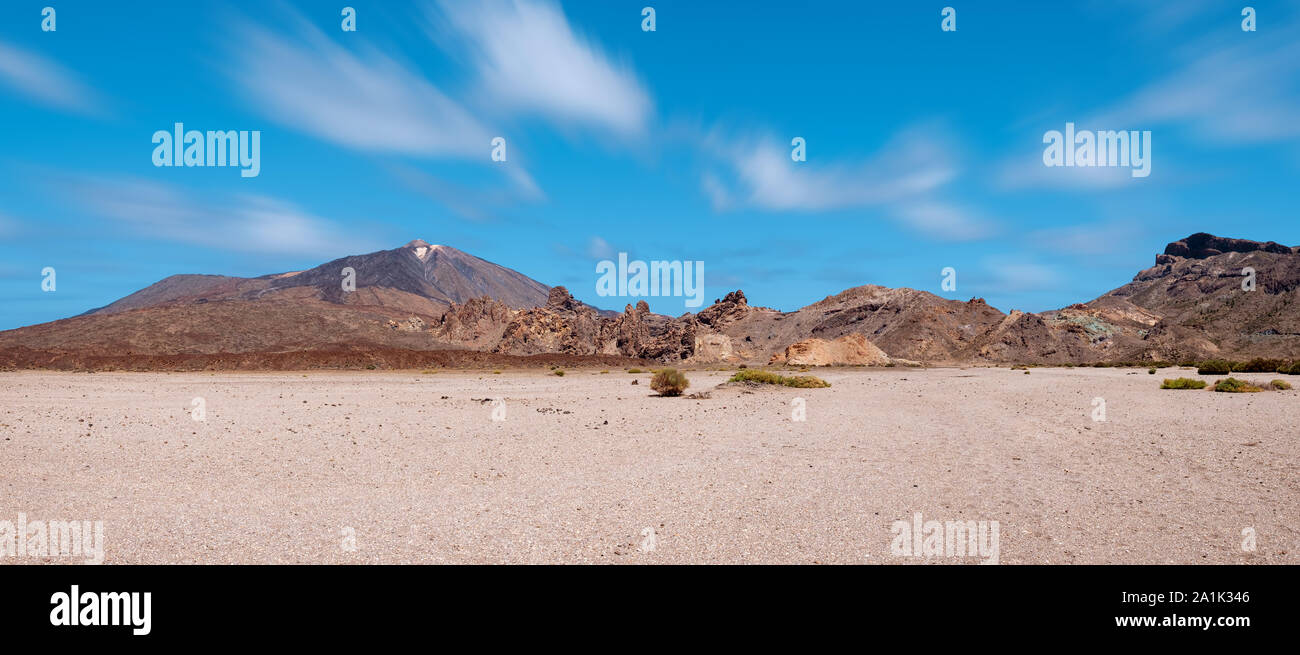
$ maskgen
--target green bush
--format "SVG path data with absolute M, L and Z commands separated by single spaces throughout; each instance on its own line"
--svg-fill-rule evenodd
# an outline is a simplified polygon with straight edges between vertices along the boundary
M 1265 390 L 1246 381 L 1230 377 L 1217 381 L 1214 387 L 1214 391 L 1219 392 L 1238 393 L 1257 392 Z
M 562 377 L 565 375 L 565 371 L 562 369 L 557 369 L 553 371 L 554 375 Z
M 1273 379 L 1270 383 L 1273 389 L 1280 390 L 1289 390 L 1293 388 L 1291 384 L 1283 380 L 1277 379 Z
M 1239 362 L 1232 368 L 1233 372 L 1275 372 L 1277 368 L 1284 363 L 1282 360 L 1275 359 L 1255 358 L 1247 362 Z
M 1155 374 L 1157 369 L 1154 367 L 1148 369 L 1148 374 L 1154 375 Z
M 730 378 L 729 382 L 752 382 L 785 386 L 797 388 L 820 388 L 831 387 L 830 383 L 813 376 L 783 376 L 772 372 L 760 370 L 745 370 L 739 371 Z
M 630 368 L 626 371 L 631 374 L 638 374 L 643 372 L 641 369 L 637 368 Z
M 661 396 L 678 396 L 689 387 L 689 382 L 685 375 L 674 369 L 664 369 L 656 371 L 651 381 L 650 385 L 653 390 L 659 392 Z
M 1226 374 L 1232 372 L 1232 363 L 1225 360 L 1208 360 L 1198 364 L 1198 374 L 1203 375 L 1211 375 Z
M 1205 381 L 1188 378 L 1180 378 L 1174 379 L 1164 379 L 1160 388 L 1163 389 L 1203 389 L 1208 385 Z
M 1275 372 L 1279 373 L 1293 375 L 1300 375 L 1300 361 L 1292 362 L 1293 363 L 1279 365 Z

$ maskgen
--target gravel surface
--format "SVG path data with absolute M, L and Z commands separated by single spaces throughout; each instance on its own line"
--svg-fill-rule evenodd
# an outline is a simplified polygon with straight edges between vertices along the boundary
M 1243 394 L 1157 390 L 1162 377 L 1195 376 L 1195 371 L 1112 369 L 890 369 L 814 370 L 834 385 L 827 389 L 720 387 L 729 372 L 689 371 L 692 392 L 714 390 L 704 399 L 653 397 L 647 374 L 569 370 L 563 378 L 540 371 L 232 373 L 0 373 L 0 521 L 69 519 L 103 521 L 106 563 L 975 563 L 987 557 L 896 556 L 894 521 L 998 521 L 998 562 L 1013 563 L 1297 563 L 1300 546 L 1300 390 Z M 78 562 L 70 557 L 0 557 L 0 562 Z M 796 397 L 806 401 L 806 421 L 791 420 Z M 1093 420 L 1095 397 L 1105 398 L 1105 421 Z M 191 417 L 195 397 L 204 398 L 204 421 Z M 1255 533 L 1256 550 L 1243 550 L 1243 529 Z M 1235 374 L 1263 384 L 1278 375 Z

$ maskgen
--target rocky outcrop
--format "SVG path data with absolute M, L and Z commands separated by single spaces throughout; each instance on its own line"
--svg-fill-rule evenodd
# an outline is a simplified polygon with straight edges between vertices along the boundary
M 433 330 L 435 336 L 438 340 L 474 349 L 490 349 L 498 343 L 511 319 L 512 310 L 505 304 L 486 296 L 469 300 L 462 304 L 452 303 Z
M 555 353 L 578 355 L 588 355 L 597 353 L 597 339 L 600 329 L 600 321 L 595 310 L 579 302 L 562 285 L 551 288 L 546 306 L 517 312 L 504 329 L 501 338 L 492 352 L 520 355 Z
M 1219 237 L 1206 233 L 1196 233 L 1184 239 L 1169 243 L 1164 251 L 1165 261 L 1158 257 L 1157 264 L 1172 262 L 1168 257 L 1179 257 L 1203 259 L 1230 252 L 1246 253 L 1259 251 L 1280 254 L 1291 254 L 1295 249 L 1273 242 L 1260 242 L 1242 239 Z
M 1157 259 L 1157 265 L 1139 272 L 1132 281 L 1085 305 L 1091 308 L 1112 307 L 1133 308 L 1145 314 L 1146 320 L 1130 325 L 1118 319 L 1121 334 L 1111 341 L 1119 346 L 1117 359 L 1171 359 L 1192 360 L 1211 357 L 1242 358 L 1257 357 L 1300 358 L 1300 251 L 1276 243 L 1223 238 L 1202 233 L 1171 243 Z M 1253 289 L 1245 283 L 1253 279 Z
M 645 301 L 627 305 L 622 313 L 611 317 L 602 317 L 592 308 L 579 302 L 563 287 L 555 287 L 551 291 L 547 306 L 515 313 L 493 348 L 493 352 L 513 354 L 533 354 L 545 352 L 620 355 L 670 363 L 689 360 L 694 363 L 746 361 L 752 354 L 749 350 L 736 348 L 731 336 L 720 331 L 734 326 L 760 310 L 750 307 L 742 291 L 731 292 L 697 314 L 688 314 L 675 318 L 653 314 Z
M 650 312 L 648 304 L 642 300 L 633 305 L 627 305 L 623 313 L 614 318 L 602 321 L 599 328 L 598 345 L 598 353 L 607 354 L 637 356 L 650 341 L 650 327 L 647 321 Z
M 1100 361 L 1193 360 L 1207 357 L 1300 359 L 1300 248 L 1199 233 L 1169 244 L 1153 266 L 1138 273 L 1129 283 L 1088 302 L 1053 311 L 1004 313 L 977 297 L 965 302 L 914 289 L 860 285 L 789 313 L 750 305 L 743 291 L 732 291 L 697 313 L 673 317 L 653 313 L 645 300 L 627 305 L 621 313 L 597 310 L 578 301 L 563 287 L 550 288 L 454 249 L 415 241 L 399 249 L 340 259 L 313 269 L 254 278 L 175 275 L 97 311 L 61 321 L 0 332 L 0 348 L 159 355 L 305 351 L 326 348 L 360 351 L 387 348 L 422 350 L 471 349 L 505 354 L 610 355 L 673 363 L 749 362 L 860 363 L 876 358 L 875 347 L 900 364 L 903 358 L 930 363 L 1088 363 Z M 354 268 L 357 288 L 343 292 L 341 269 Z M 872 347 L 854 348 L 849 342 L 860 338 Z
M 747 299 L 742 290 L 736 290 L 717 300 L 713 304 L 699 312 L 695 317 L 696 322 L 714 331 L 720 331 L 729 325 L 733 324 L 749 316 L 752 309 L 747 303 Z
M 415 316 L 413 316 L 401 321 L 393 320 L 387 320 L 387 325 L 390 329 L 411 332 L 417 332 L 425 330 L 427 326 L 424 320 Z
M 724 363 L 744 361 L 743 357 L 735 350 L 731 337 L 723 334 L 711 333 L 707 334 L 696 334 L 694 338 L 693 351 L 691 358 L 691 363 Z
M 814 338 L 806 339 L 790 345 L 782 352 L 773 355 L 768 363 L 777 364 L 782 363 L 795 366 L 861 365 L 872 366 L 881 366 L 889 364 L 891 360 L 887 354 L 873 344 L 863 335 L 854 333 L 842 336 L 833 340 Z

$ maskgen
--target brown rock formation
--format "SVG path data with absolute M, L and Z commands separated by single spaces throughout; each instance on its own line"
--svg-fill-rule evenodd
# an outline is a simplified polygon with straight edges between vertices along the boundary
M 464 346 L 473 349 L 489 350 L 498 343 L 510 321 L 512 312 L 505 304 L 486 296 L 469 300 L 462 304 L 453 303 L 433 328 L 434 335 L 441 341 Z
M 854 333 L 846 335 L 830 341 L 818 338 L 805 339 L 790 345 L 782 352 L 773 355 L 769 363 L 784 363 L 789 365 L 806 366 L 852 365 L 882 366 L 891 363 L 889 356 L 869 341 L 863 335 Z
M 1090 301 L 1043 313 L 1001 312 L 977 297 L 962 303 L 919 290 L 868 285 L 851 288 L 790 313 L 750 305 L 743 291 L 733 291 L 697 313 L 674 318 L 653 313 L 645 300 L 627 305 L 621 313 L 601 312 L 576 300 L 564 287 L 548 288 L 518 274 L 452 249 L 415 241 L 399 249 L 340 259 L 306 271 L 251 278 L 198 275 L 173 276 L 103 308 L 72 318 L 0 332 L 0 352 L 11 350 L 16 361 L 38 361 L 20 353 L 62 353 L 68 357 L 208 355 L 280 353 L 334 350 L 345 351 L 469 349 L 519 355 L 541 354 L 623 356 L 669 363 L 750 362 L 853 362 L 876 355 L 852 350 L 841 339 L 854 335 L 893 358 L 930 362 L 1092 363 L 1097 361 L 1184 360 L 1211 357 L 1300 359 L 1300 250 L 1275 243 L 1222 238 L 1199 233 L 1169 244 L 1152 267 L 1138 272 L 1129 283 Z M 357 290 L 341 293 L 339 273 L 344 266 L 356 269 Z M 1254 289 L 1242 287 L 1248 271 L 1253 271 Z M 521 303 L 545 303 L 529 309 L 511 309 Z
M 600 327 L 600 321 L 595 310 L 579 302 L 562 285 L 551 288 L 546 306 L 517 312 L 505 328 L 501 338 L 492 352 L 520 355 L 552 353 L 587 355 L 596 353 L 596 340 Z

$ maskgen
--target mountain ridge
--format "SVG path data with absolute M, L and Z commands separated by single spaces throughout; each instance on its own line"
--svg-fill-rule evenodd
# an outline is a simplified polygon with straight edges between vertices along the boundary
M 1168 244 L 1152 267 L 1138 271 L 1131 281 L 1090 301 L 1039 313 L 999 311 L 978 298 L 953 301 L 923 290 L 865 285 L 849 288 L 789 313 L 750 305 L 742 290 L 734 291 L 697 312 L 674 317 L 653 314 L 644 300 L 627 304 L 622 313 L 597 309 L 576 300 L 563 286 L 553 287 L 451 247 L 414 240 L 398 248 L 339 258 L 310 269 L 249 278 L 186 274 L 171 276 L 91 312 L 59 321 L 0 332 L 0 346 L 18 366 L 33 353 L 128 353 L 169 356 L 265 353 L 337 349 L 353 352 L 398 348 L 414 351 L 471 350 L 514 356 L 612 356 L 669 363 L 766 362 L 796 342 L 813 338 L 829 341 L 860 335 L 893 358 L 933 363 L 1010 362 L 1049 364 L 1169 360 L 1222 356 L 1300 357 L 1300 248 L 1198 233 Z M 355 271 L 356 291 L 343 291 L 343 270 Z M 1254 269 L 1256 287 L 1246 292 L 1242 271 Z

